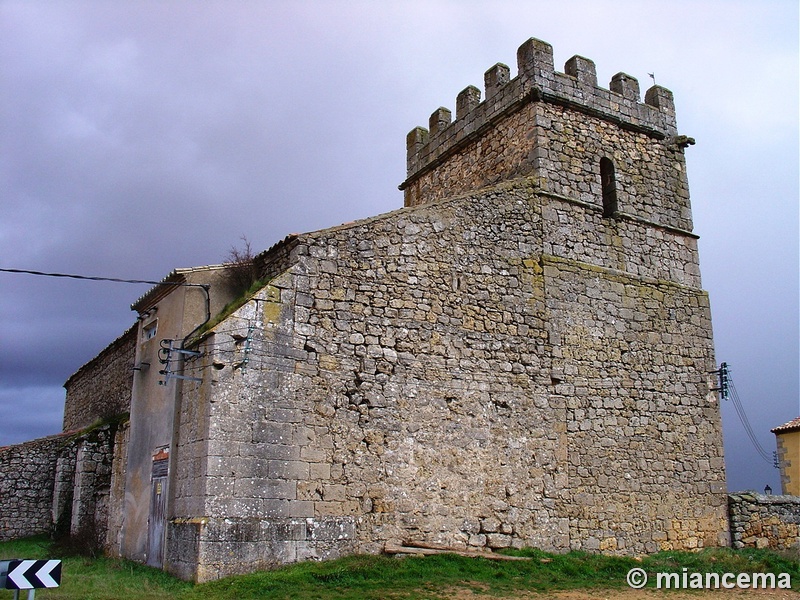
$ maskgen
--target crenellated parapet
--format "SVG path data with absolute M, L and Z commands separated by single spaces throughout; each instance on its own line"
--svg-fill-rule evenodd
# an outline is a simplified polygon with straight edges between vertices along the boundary
M 626 130 L 642 133 L 659 141 L 677 135 L 673 95 L 668 89 L 655 85 L 647 90 L 642 103 L 638 80 L 624 73 L 618 73 L 612 77 L 608 89 L 598 86 L 594 61 L 575 55 L 566 62 L 563 73 L 555 71 L 552 45 L 532 37 L 518 48 L 517 55 L 517 76 L 512 78 L 508 65 L 497 63 L 484 74 L 484 100 L 478 87 L 469 86 L 457 95 L 454 120 L 451 110 L 441 107 L 432 113 L 427 128 L 417 126 L 407 135 L 407 179 L 399 188 L 406 189 L 422 176 L 462 150 L 504 119 L 532 103 L 546 103 L 595 117 Z

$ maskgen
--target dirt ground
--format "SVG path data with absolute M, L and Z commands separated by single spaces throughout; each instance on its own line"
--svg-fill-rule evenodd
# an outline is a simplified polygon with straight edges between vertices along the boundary
M 800 596 L 797 592 L 785 590 L 721 590 L 711 591 L 623 590 L 605 590 L 584 592 L 572 591 L 563 593 L 528 596 L 520 596 L 520 600 L 524 598 L 531 600 L 535 598 L 551 598 L 559 600 L 631 600 L 646 599 L 679 600 L 720 598 L 726 600 L 753 599 L 772 600 L 797 600 Z

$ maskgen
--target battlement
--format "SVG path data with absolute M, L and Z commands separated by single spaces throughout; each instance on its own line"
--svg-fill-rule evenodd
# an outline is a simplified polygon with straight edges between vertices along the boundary
M 484 74 L 485 99 L 481 102 L 481 91 L 470 85 L 457 95 L 455 122 L 449 109 L 440 106 L 430 117 L 428 128 L 416 127 L 407 135 L 407 179 L 399 188 L 404 191 L 420 177 L 483 135 L 489 128 L 531 103 L 548 103 L 599 118 L 625 129 L 643 133 L 658 140 L 677 135 L 673 95 L 665 88 L 655 85 L 647 90 L 641 103 L 639 83 L 634 77 L 620 72 L 613 76 L 608 89 L 598 87 L 594 61 L 575 55 L 566 62 L 563 74 L 554 70 L 552 45 L 532 37 L 518 48 L 517 55 L 518 76 L 511 79 L 508 65 L 497 63 Z

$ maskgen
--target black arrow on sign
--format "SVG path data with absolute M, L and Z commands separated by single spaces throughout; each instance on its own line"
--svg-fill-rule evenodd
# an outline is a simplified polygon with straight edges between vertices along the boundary
M 6 589 L 30 589 L 59 587 L 61 577 L 61 560 L 13 560 L 8 562 L 8 571 L 6 579 Z

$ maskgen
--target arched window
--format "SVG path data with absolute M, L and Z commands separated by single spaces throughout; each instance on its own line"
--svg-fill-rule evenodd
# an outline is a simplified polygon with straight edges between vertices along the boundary
M 600 161 L 601 182 L 602 188 L 603 212 L 603 217 L 612 217 L 617 213 L 618 209 L 614 164 L 610 159 L 603 157 Z

